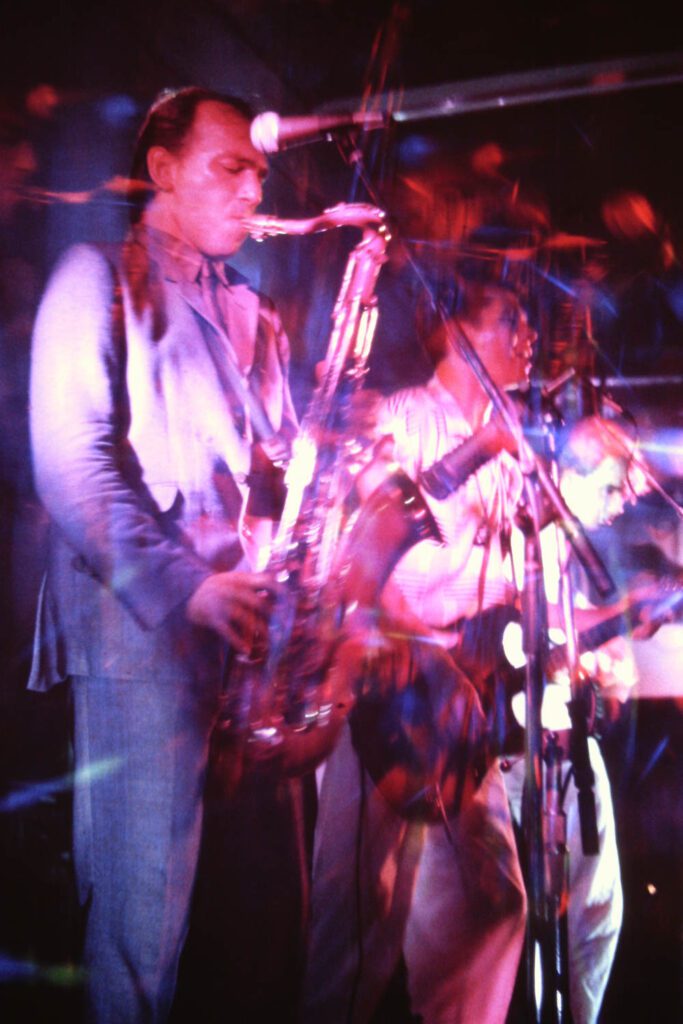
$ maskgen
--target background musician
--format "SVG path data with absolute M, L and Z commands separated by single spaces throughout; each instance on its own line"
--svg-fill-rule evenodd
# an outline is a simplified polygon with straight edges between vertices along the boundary
M 568 854 L 568 945 L 569 993 L 572 1019 L 578 1024 L 597 1021 L 615 955 L 623 916 L 623 898 L 610 781 L 596 737 L 588 738 L 588 750 L 593 776 L 598 842 L 598 855 L 584 855 L 576 790 L 569 758 L 568 739 L 571 722 L 564 703 L 571 697 L 568 674 L 563 670 L 546 689 L 542 717 L 544 727 L 559 736 L 564 758 L 561 771 Z M 608 527 L 623 513 L 625 504 L 643 492 L 644 478 L 632 461 L 635 443 L 617 423 L 594 416 L 573 423 L 564 433 L 558 456 L 560 490 L 569 508 L 591 535 L 599 528 Z M 578 637 L 598 621 L 613 617 L 626 604 L 611 605 L 596 618 L 589 581 L 573 557 L 566 566 L 566 551 L 552 525 L 541 534 L 546 591 L 550 606 L 550 622 L 559 625 L 559 573 L 569 570 L 573 585 L 574 619 Z M 623 701 L 637 680 L 636 669 L 628 638 L 615 632 L 596 651 L 585 651 L 579 658 L 585 675 L 606 693 Z M 505 783 L 516 824 L 521 825 L 524 760 L 520 755 L 504 757 Z M 516 713 L 523 719 L 523 706 L 513 697 Z

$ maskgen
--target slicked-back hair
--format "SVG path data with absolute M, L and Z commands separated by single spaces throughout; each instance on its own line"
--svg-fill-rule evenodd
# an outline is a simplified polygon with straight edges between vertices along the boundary
M 510 298 L 511 303 L 519 304 L 519 297 L 517 291 L 504 281 L 483 277 L 461 278 L 457 280 L 456 290 L 450 313 L 455 321 L 476 328 L 480 326 L 484 312 L 502 295 Z M 428 354 L 435 366 L 450 352 L 449 332 L 454 328 L 451 320 L 447 324 L 440 324 L 426 341 L 425 346 Z
M 229 108 L 249 122 L 254 118 L 254 111 L 246 101 L 239 97 L 196 86 L 191 86 L 176 90 L 163 90 L 151 105 L 138 134 L 134 151 L 130 174 L 129 199 L 131 206 L 131 223 L 137 222 L 153 193 L 152 184 L 147 165 L 148 152 L 157 145 L 175 154 L 179 153 L 192 127 L 198 107 L 205 101 L 217 102 Z

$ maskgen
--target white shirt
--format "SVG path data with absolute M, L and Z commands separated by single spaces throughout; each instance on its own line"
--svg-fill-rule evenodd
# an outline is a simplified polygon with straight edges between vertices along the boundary
M 462 617 L 471 617 L 494 604 L 509 603 L 516 593 L 509 555 L 502 548 L 500 535 L 509 535 L 512 518 L 521 494 L 522 478 L 516 461 L 504 452 L 472 475 L 462 487 L 442 501 L 424 495 L 439 527 L 444 542 L 423 541 L 411 549 L 397 565 L 393 579 L 412 612 L 427 626 L 438 628 L 449 626 Z M 393 439 L 393 457 L 410 478 L 417 481 L 418 475 L 460 444 L 473 433 L 458 402 L 435 376 L 424 387 L 404 389 L 388 397 L 380 406 L 379 431 Z

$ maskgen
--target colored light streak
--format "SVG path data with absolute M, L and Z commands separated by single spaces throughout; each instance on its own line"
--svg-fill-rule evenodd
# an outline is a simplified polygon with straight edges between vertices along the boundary
M 76 783 L 91 782 L 108 775 L 117 770 L 122 761 L 119 757 L 102 760 L 93 764 L 87 768 L 76 772 L 71 772 L 55 778 L 36 782 L 10 792 L 0 800 L 0 813 L 9 813 L 39 804 L 60 793 L 72 790 Z

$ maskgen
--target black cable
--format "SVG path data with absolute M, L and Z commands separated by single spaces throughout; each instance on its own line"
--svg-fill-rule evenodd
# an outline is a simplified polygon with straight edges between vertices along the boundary
M 363 902 L 361 861 L 363 833 L 363 821 L 367 803 L 366 781 L 364 769 L 359 758 L 356 758 L 359 771 L 359 803 L 355 850 L 355 885 L 354 890 L 355 900 L 356 924 L 357 965 L 352 984 L 346 1016 L 346 1024 L 353 1024 L 353 1016 L 364 965 L 363 922 L 362 918 Z

